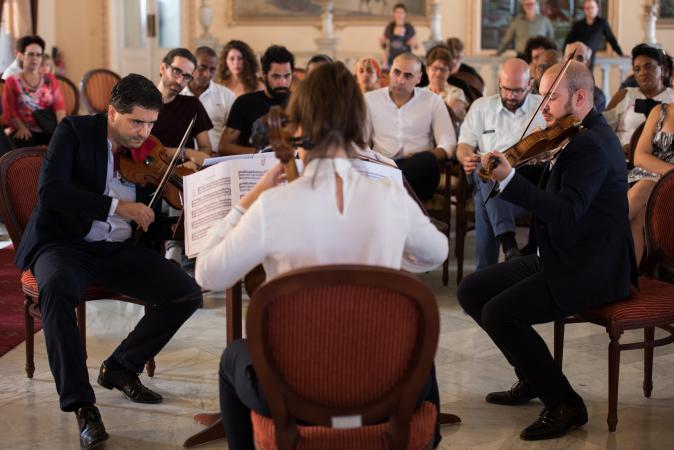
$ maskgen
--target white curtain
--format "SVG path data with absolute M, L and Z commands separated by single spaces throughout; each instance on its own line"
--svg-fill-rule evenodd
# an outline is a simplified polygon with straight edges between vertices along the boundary
M 0 69 L 2 70 L 11 64 L 15 57 L 14 50 L 15 43 L 18 38 L 25 35 L 31 34 L 31 17 L 30 0 L 4 0 L 2 8 L 2 21 L 0 25 Z

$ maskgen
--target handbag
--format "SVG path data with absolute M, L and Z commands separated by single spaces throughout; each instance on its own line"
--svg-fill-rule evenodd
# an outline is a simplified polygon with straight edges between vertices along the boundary
M 38 109 L 34 111 L 33 110 L 32 115 L 38 127 L 45 133 L 51 136 L 55 130 L 57 123 L 56 117 L 54 111 L 50 109 Z

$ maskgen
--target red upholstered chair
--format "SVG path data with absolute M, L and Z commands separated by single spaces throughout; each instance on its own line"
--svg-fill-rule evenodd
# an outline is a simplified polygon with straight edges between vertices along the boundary
M 66 106 L 66 115 L 74 115 L 78 114 L 79 110 L 79 92 L 75 84 L 69 79 L 65 77 L 60 75 L 56 75 L 60 90 L 64 98 Z
M 400 271 L 383 268 L 362 266 L 323 266 L 289 272 L 261 286 L 254 294 L 247 315 L 248 346 L 259 382 L 270 407 L 272 419 L 252 412 L 255 445 L 262 450 L 279 449 L 426 449 L 432 446 L 437 409 L 426 401 L 416 408 L 416 400 L 431 368 L 438 340 L 439 316 L 433 293 L 423 283 Z M 297 421 L 316 424 L 312 426 L 298 425 Z
M 647 244 L 647 275 L 639 278 L 639 293 L 634 289 L 629 298 L 603 306 L 591 308 L 568 319 L 555 322 L 554 345 L 555 360 L 562 365 L 564 330 L 565 323 L 590 322 L 604 327 L 609 335 L 608 358 L 608 373 L 609 401 L 607 422 L 610 431 L 615 431 L 617 424 L 617 407 L 620 353 L 623 350 L 644 349 L 644 371 L 643 390 L 646 397 L 651 397 L 652 386 L 653 348 L 674 342 L 674 285 L 659 280 L 660 270 L 665 269 L 671 270 L 674 263 L 674 210 L 672 204 L 674 197 L 674 170 L 660 178 L 651 194 L 647 208 L 646 240 Z M 620 338 L 625 330 L 644 329 L 644 340 L 640 342 L 620 343 Z M 655 327 L 665 330 L 669 335 L 658 339 L 654 337 Z
M 104 69 L 95 69 L 86 72 L 80 82 L 80 90 L 85 107 L 90 114 L 101 113 L 106 112 L 112 89 L 116 83 L 120 80 L 120 76 L 110 70 Z
M 18 248 L 22 235 L 31 213 L 38 200 L 38 180 L 41 165 L 46 149 L 41 147 L 16 149 L 6 154 L 0 158 L 0 213 L 3 218 L 14 247 Z M 37 303 L 38 293 L 37 282 L 29 269 L 21 273 L 21 285 L 25 297 L 24 308 L 26 347 L 26 372 L 28 378 L 32 378 L 34 371 L 34 318 L 40 319 L 40 311 Z M 138 300 L 116 294 L 100 286 L 94 285 L 85 291 L 83 298 L 77 307 L 77 322 L 83 346 L 86 354 L 86 315 L 85 302 L 94 300 L 113 299 L 144 305 L 147 313 L 149 306 Z M 154 360 L 150 360 L 146 367 L 148 375 L 153 377 L 155 368 Z

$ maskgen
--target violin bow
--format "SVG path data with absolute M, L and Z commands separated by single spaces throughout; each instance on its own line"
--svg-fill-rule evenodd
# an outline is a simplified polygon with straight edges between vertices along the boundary
M 552 86 L 544 96 L 541 102 L 534 112 L 530 119 L 521 136 L 518 142 L 524 139 L 536 116 L 539 112 L 545 108 L 549 102 L 552 94 L 553 95 L 562 79 L 563 76 L 567 70 L 571 62 L 574 58 L 577 50 L 573 50 L 569 57 L 556 77 L 553 82 Z
M 178 158 L 181 158 L 185 150 L 185 146 L 193 128 L 197 116 L 195 114 L 191 120 L 181 140 L 177 150 L 173 156 L 169 164 L 148 205 L 150 208 L 154 208 L 156 204 L 162 197 L 166 184 L 169 180 L 172 173 L 177 164 Z

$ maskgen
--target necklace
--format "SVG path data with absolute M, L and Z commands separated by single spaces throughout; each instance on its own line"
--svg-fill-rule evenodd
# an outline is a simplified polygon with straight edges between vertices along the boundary
M 29 88 L 29 89 L 34 91 L 35 90 L 40 86 L 42 80 L 40 76 L 38 76 L 38 80 L 37 83 L 33 83 L 29 82 L 26 76 L 26 72 L 22 72 L 21 76 L 24 82 Z

